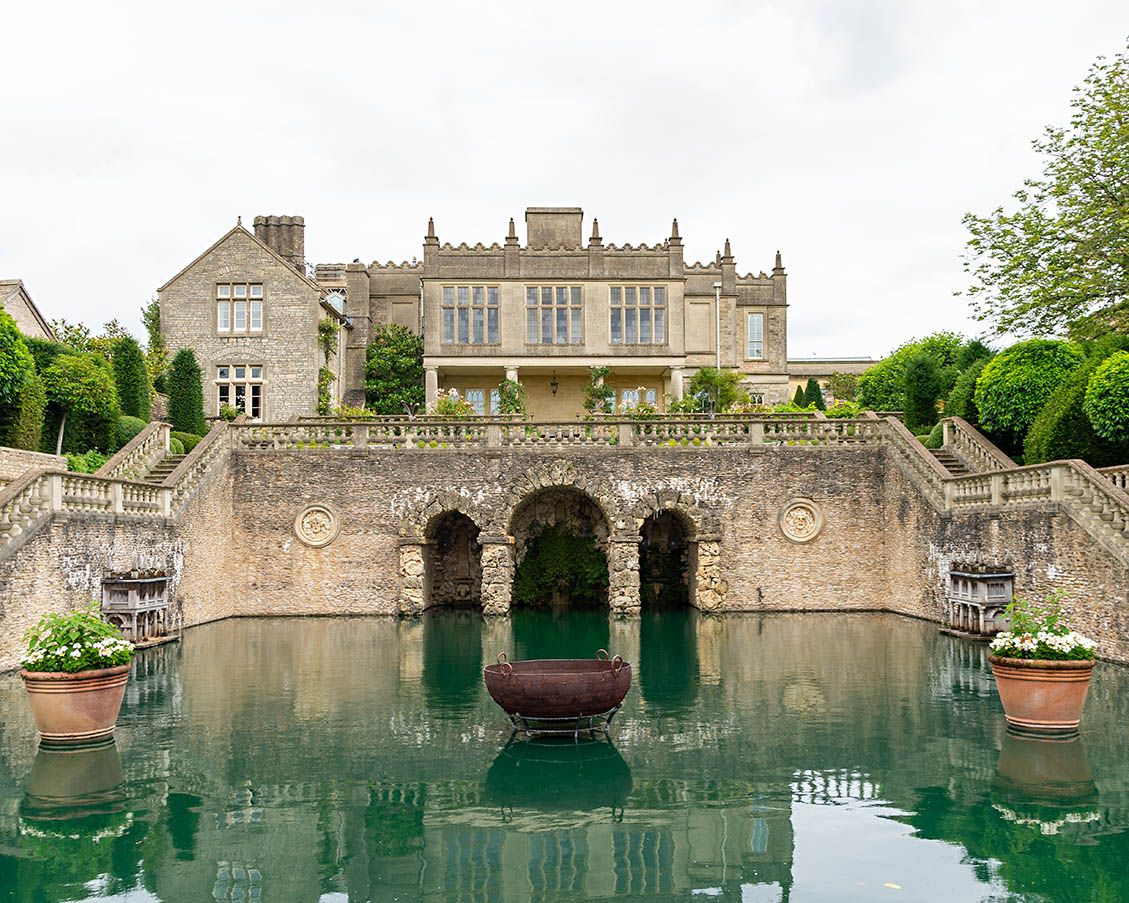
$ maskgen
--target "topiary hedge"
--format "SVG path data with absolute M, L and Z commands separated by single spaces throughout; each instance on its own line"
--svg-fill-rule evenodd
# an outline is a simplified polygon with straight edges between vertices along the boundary
M 140 433 L 147 425 L 146 421 L 134 416 L 122 415 L 117 420 L 116 434 L 117 446 L 119 448 L 123 447 Z
M 202 440 L 202 436 L 197 435 L 181 431 L 171 431 L 170 437 L 178 440 L 182 445 L 186 452 L 191 452 Z
M 168 388 L 168 419 L 176 431 L 202 435 L 206 430 L 203 407 L 202 373 L 194 353 L 190 349 L 181 348 L 174 358 L 166 380 Z
M 112 363 L 120 407 L 124 414 L 147 422 L 150 416 L 150 386 L 146 359 L 138 342 L 129 335 L 117 340 L 113 350 Z
M 960 416 L 972 424 L 977 424 L 979 420 L 979 412 L 975 402 L 974 395 L 977 382 L 984 368 L 988 362 L 988 358 L 980 358 L 973 361 L 957 378 L 945 401 L 944 408 L 944 416 Z
M 15 448 L 37 451 L 41 448 L 44 417 L 47 401 L 43 381 L 36 373 L 23 388 L 17 405 L 0 407 L 0 445 Z
M 186 454 L 186 449 L 182 442 L 177 437 L 170 436 L 169 443 L 169 451 L 170 455 L 182 455 Z
M 1083 405 L 1085 413 L 1096 434 L 1106 441 L 1121 444 L 1123 454 L 1129 444 L 1129 351 L 1120 351 L 1111 355 L 1096 367 L 1087 387 Z M 1129 454 L 1123 460 L 1115 463 L 1122 463 L 1129 458 Z

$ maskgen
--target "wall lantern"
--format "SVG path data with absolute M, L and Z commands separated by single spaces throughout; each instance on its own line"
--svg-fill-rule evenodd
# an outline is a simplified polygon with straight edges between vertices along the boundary
M 559 387 L 559 382 L 557 378 L 556 372 L 554 369 L 552 376 L 552 378 L 549 385 L 552 395 L 556 397 Z

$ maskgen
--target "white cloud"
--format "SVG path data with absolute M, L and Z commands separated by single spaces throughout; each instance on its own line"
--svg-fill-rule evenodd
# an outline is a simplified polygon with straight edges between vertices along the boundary
M 0 276 L 23 278 L 47 315 L 100 323 L 115 316 L 139 330 L 138 309 L 162 283 L 242 215 L 296 213 L 307 217 L 307 255 L 314 261 L 407 259 L 418 254 L 428 215 L 435 216 L 441 240 L 495 242 L 529 205 L 578 204 L 599 218 L 606 242 L 656 241 L 678 215 L 689 259 L 708 259 L 729 236 L 741 271 L 768 269 L 779 246 L 790 274 L 792 354 L 881 354 L 906 338 L 946 327 L 977 331 L 954 292 L 963 288 L 961 213 L 1000 204 L 1038 164 L 1029 146 L 1045 124 L 1065 121 L 1071 86 L 1080 82 L 1094 57 L 1124 48 L 1126 18 L 1119 2 L 912 3 L 878 0 L 840 2 L 492 4 L 300 4 L 281 1 L 267 5 L 23 4 L 6 13 L 6 77 L 0 96 L 6 140 L 0 144 Z

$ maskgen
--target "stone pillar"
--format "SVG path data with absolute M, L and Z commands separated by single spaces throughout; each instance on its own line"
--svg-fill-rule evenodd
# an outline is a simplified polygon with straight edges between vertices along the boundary
M 413 540 L 402 540 L 399 547 L 399 572 L 400 580 L 399 613 L 404 616 L 417 616 L 423 612 L 426 600 L 426 544 Z
M 438 367 L 433 366 L 425 367 L 425 410 L 428 414 L 434 412 L 438 399 Z
M 693 604 L 703 612 L 716 612 L 724 609 L 724 598 L 729 586 L 721 577 L 720 536 L 705 536 L 698 539 L 693 557 L 694 575 L 694 593 Z
M 613 615 L 638 615 L 641 607 L 639 569 L 640 565 L 639 546 L 641 541 L 638 534 L 620 534 L 612 537 L 608 547 L 609 586 L 608 593 L 610 609 Z
M 519 382 L 519 371 L 517 367 L 505 367 L 505 379 L 510 381 Z
M 683 399 L 684 395 L 683 377 L 684 371 L 684 367 L 671 367 L 670 373 L 671 385 L 671 394 L 674 401 L 679 401 Z
M 484 615 L 508 615 L 510 611 L 512 588 L 514 573 L 514 540 L 512 536 L 479 536 L 482 552 L 481 557 L 482 579 L 481 598 Z

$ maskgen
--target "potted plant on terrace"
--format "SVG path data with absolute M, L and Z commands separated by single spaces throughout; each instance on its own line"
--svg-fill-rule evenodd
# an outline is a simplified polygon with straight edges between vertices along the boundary
M 1070 629 L 1061 612 L 1062 595 L 1054 592 L 1041 602 L 1015 597 L 1005 610 L 1011 628 L 991 641 L 989 659 L 1009 726 L 1022 732 L 1052 734 L 1072 733 L 1078 729 L 1096 657 L 1096 642 Z
M 49 743 L 83 743 L 110 737 L 113 733 L 131 666 L 133 647 L 116 628 L 102 619 L 95 602 L 89 608 L 45 616 L 25 635 L 26 645 L 21 673 L 41 738 Z

